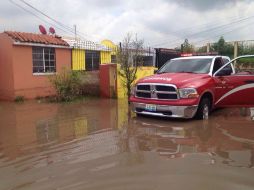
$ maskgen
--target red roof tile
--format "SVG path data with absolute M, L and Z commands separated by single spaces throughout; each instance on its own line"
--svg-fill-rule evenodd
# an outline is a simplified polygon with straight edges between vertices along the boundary
M 30 43 L 34 43 L 50 45 L 68 46 L 70 45 L 65 41 L 60 38 L 60 37 L 49 35 L 38 34 L 30 33 L 18 32 L 6 31 L 3 33 L 5 33 L 9 36 L 14 40 L 18 42 Z

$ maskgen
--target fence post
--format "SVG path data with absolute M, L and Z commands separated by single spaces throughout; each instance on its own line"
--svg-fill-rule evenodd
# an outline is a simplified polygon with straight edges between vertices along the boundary
M 207 53 L 211 52 L 210 51 L 210 43 L 207 43 Z
M 238 42 L 236 40 L 234 43 L 234 57 L 235 59 L 238 55 Z

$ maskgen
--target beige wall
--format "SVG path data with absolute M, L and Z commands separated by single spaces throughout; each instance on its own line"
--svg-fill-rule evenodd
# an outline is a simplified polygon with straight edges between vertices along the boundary
M 13 85 L 14 83 L 13 72 L 12 67 L 13 69 L 12 62 L 12 53 L 13 55 L 12 48 L 12 40 L 6 35 L 8 34 L 1 33 L 0 36 L 0 99 L 6 100 L 10 99 L 14 97 L 14 89 Z

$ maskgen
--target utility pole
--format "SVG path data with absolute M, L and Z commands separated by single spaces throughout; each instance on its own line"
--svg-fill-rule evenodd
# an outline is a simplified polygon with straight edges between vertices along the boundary
M 76 30 L 77 26 L 75 25 L 74 24 L 74 29 L 75 37 L 75 41 L 77 41 L 77 28 Z

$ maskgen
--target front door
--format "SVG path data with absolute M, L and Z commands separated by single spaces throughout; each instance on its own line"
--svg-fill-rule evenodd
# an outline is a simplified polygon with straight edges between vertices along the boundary
M 227 81 L 228 79 L 224 76 L 216 76 L 215 78 L 214 76 L 215 88 L 215 102 L 217 102 L 226 92 L 227 94 L 228 89 L 227 88 Z M 213 74 L 217 72 L 223 65 L 224 63 L 222 58 L 221 57 L 217 57 L 214 62 L 212 73 Z
M 217 105 L 226 106 L 254 106 L 254 75 L 243 75 L 239 75 L 235 74 L 230 76 L 225 76 L 220 79 L 224 81 L 224 88 L 222 91 L 226 92 L 218 99 L 216 103 Z

